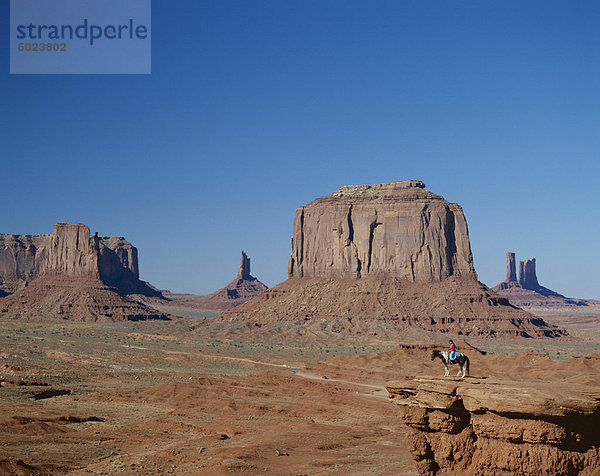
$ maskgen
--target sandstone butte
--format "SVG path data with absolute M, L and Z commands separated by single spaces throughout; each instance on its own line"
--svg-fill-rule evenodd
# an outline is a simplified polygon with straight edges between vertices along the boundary
M 22 235 L 0 234 L 0 289 L 6 297 L 0 298 L 0 318 L 37 320 L 58 319 L 97 321 L 156 319 L 168 319 L 168 316 L 147 306 L 128 294 L 160 297 L 160 293 L 149 285 L 139 279 L 137 249 L 122 237 L 99 237 L 96 233 L 91 237 L 88 226 L 78 223 L 73 224 L 57 223 L 51 235 Z
M 460 205 L 447 202 L 440 196 L 425 190 L 425 183 L 418 181 L 406 181 L 362 186 L 346 186 L 331 195 L 320 198 L 295 210 L 292 250 L 288 268 L 288 277 L 366 277 L 372 275 L 383 274 L 411 281 L 439 281 L 451 276 L 472 278 L 476 277 L 472 258 L 466 221 Z
M 215 334 L 224 335 L 260 328 L 263 333 L 292 337 L 321 334 L 325 336 L 347 335 L 396 339 L 408 329 L 430 330 L 457 335 L 496 337 L 553 337 L 564 335 L 565 331 L 511 305 L 505 297 L 500 296 L 478 282 L 471 251 L 467 223 L 461 207 L 427 190 L 422 181 L 410 180 L 370 185 L 345 186 L 328 196 L 319 198 L 297 209 L 293 223 L 292 249 L 288 267 L 288 280 L 235 308 L 225 312 L 209 324 Z
M 536 258 L 519 260 L 519 274 L 517 278 L 515 253 L 509 251 L 506 255 L 506 263 L 507 271 L 505 280 L 492 288 L 497 293 L 507 298 L 511 304 L 523 308 L 554 310 L 576 309 L 583 311 L 587 309 L 600 309 L 600 301 L 584 299 L 569 298 L 539 284 L 536 269 Z
M 263 292 L 268 288 L 255 277 L 251 275 L 250 268 L 250 259 L 243 250 L 241 253 L 241 259 L 236 278 L 226 286 L 208 295 L 195 298 L 185 301 L 186 305 L 202 309 L 210 309 L 219 310 L 230 309 L 241 304 Z

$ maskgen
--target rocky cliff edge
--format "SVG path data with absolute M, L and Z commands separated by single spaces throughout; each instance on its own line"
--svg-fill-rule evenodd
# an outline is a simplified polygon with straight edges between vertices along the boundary
M 530 380 L 514 380 L 508 375 L 506 380 L 494 378 L 471 378 L 461 379 L 437 377 L 411 377 L 388 383 L 386 387 L 392 402 L 400 407 L 403 421 L 410 428 L 407 442 L 421 474 L 488 474 L 503 475 L 528 474 L 569 475 L 573 474 L 594 475 L 600 472 L 600 391 L 599 385 L 583 385 L 550 379 L 545 382 Z M 598 356 L 592 356 L 590 365 L 600 368 Z

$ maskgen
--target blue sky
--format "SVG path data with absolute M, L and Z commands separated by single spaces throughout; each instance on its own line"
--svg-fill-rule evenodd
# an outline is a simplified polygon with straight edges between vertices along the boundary
M 468 221 L 475 264 L 481 281 L 492 286 L 504 279 L 506 250 L 517 252 L 517 259 L 537 257 L 540 284 L 570 296 L 600 299 L 600 56 L 600 3 L 581 1 L 478 2 L 474 1 L 181 1 L 152 1 L 152 75 L 9 75 L 8 34 L 1 52 L 0 97 L 0 233 L 49 233 L 55 221 L 83 222 L 102 235 L 123 235 L 139 248 L 141 278 L 173 291 L 207 293 L 227 284 L 235 275 L 242 248 L 251 256 L 253 274 L 271 287 L 285 279 L 294 209 L 344 185 L 422 179 L 432 191 L 462 205 Z M 9 2 L 1 2 L 0 29 L 9 31 Z

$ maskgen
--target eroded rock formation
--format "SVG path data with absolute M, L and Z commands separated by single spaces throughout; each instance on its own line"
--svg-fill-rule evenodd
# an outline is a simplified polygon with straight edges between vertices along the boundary
M 536 271 L 536 258 L 521 260 L 519 262 L 519 276 L 517 281 L 514 269 L 515 259 L 515 254 L 511 252 L 507 252 L 507 279 L 492 288 L 497 293 L 507 298 L 512 305 L 523 308 L 545 310 L 543 309 L 600 307 L 600 302 L 592 300 L 569 298 L 539 284 Z
M 515 308 L 477 281 L 472 258 L 466 220 L 460 207 L 425 189 L 423 182 L 411 180 L 381 184 L 343 187 L 336 192 L 300 207 L 295 213 L 291 255 L 288 268 L 289 279 L 210 322 L 215 330 L 222 324 L 220 332 L 247 332 L 246 326 L 276 335 L 352 335 L 356 337 L 394 339 L 409 329 L 491 337 L 504 336 L 539 336 L 554 337 L 565 334 L 563 330 L 548 325 L 542 320 Z
M 146 283 L 139 280 L 137 249 L 122 237 L 100 237 L 96 234 L 90 238 L 90 230 L 86 225 L 78 223 L 73 224 L 59 223 L 54 226 L 52 235 L 22 235 L 0 234 L 0 289 L 10 293 L 22 288 L 34 279 L 42 275 L 87 276 L 99 278 L 106 284 L 117 287 L 122 293 L 135 293 L 156 296 L 160 294 Z
M 553 382 L 531 382 L 489 379 L 424 378 L 407 378 L 386 385 L 392 402 L 399 405 L 404 422 L 410 429 L 407 442 L 421 474 L 466 474 L 470 475 L 489 474 L 502 475 L 527 474 L 570 475 L 574 474 L 593 475 L 600 471 L 600 389 L 579 385 L 558 385 Z
M 161 293 L 139 279 L 137 249 L 121 237 L 100 237 L 96 234 L 90 237 L 89 228 L 82 224 L 59 223 L 54 226 L 52 235 L 0 235 L 0 319 L 46 320 L 59 319 L 90 321 L 106 321 L 160 319 L 170 319 L 167 315 L 123 294 L 139 294 L 161 298 Z
M 187 300 L 185 304 L 202 309 L 213 309 L 217 310 L 226 309 L 230 309 L 239 305 L 260 294 L 268 288 L 255 277 L 250 274 L 250 259 L 243 250 L 241 253 L 241 260 L 236 279 L 223 288 L 220 289 L 211 294 L 197 298 Z
M 536 271 L 536 258 L 521 260 L 519 262 L 519 276 L 517 281 L 515 265 L 515 253 L 511 252 L 507 252 L 506 257 L 507 264 L 506 277 L 505 281 L 497 285 L 493 290 L 501 290 L 513 288 L 530 289 L 528 290 L 537 291 L 543 289 L 538 282 Z
M 88 227 L 82 224 L 56 223 L 53 228 L 53 233 L 49 235 L 47 245 L 39 247 L 36 253 L 40 253 L 40 259 L 42 263 L 40 274 L 52 273 L 73 276 L 99 276 L 98 270 L 99 266 L 98 250 L 99 245 L 97 235 L 90 241 L 90 232 Z
M 520 260 L 519 265 L 519 282 L 524 289 L 536 290 L 540 288 L 537 278 L 536 271 L 536 262 L 535 258 L 531 258 L 533 259 Z
M 507 252 L 506 256 L 507 264 L 506 281 L 507 283 L 512 282 L 517 282 L 516 272 L 515 257 L 515 253 L 511 252 Z
M 250 259 L 243 250 L 241 253 L 241 260 L 240 265 L 238 269 L 237 278 L 239 280 L 254 280 L 257 278 L 253 278 L 250 273 Z
M 294 220 L 294 229 L 288 273 L 290 277 L 361 277 L 383 273 L 392 276 L 413 281 L 438 281 L 452 276 L 476 278 L 474 270 L 466 221 L 460 206 L 447 202 L 440 196 L 427 191 L 423 182 L 412 180 L 371 185 L 346 186 L 326 197 L 319 198 L 308 204 L 297 209 Z

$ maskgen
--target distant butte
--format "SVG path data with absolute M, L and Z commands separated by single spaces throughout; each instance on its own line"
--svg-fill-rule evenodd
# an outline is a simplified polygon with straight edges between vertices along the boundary
M 301 335 L 331 339 L 334 335 L 393 340 L 405 335 L 408 329 L 485 337 L 557 337 L 566 332 L 510 305 L 508 301 L 478 282 L 473 263 L 466 220 L 461 207 L 425 189 L 425 184 L 417 179 L 379 184 L 346 186 L 297 209 L 293 223 L 292 249 L 288 267 L 288 280 L 235 308 L 225 312 L 209 323 L 216 335 L 225 336 L 236 332 L 245 333 L 252 329 L 281 338 L 295 339 Z
M 80 223 L 69 224 L 65 223 L 58 223 L 54 225 L 52 234 L 23 235 L 7 234 L 0 234 L 0 289 L 8 293 L 12 293 L 27 286 L 33 280 L 44 275 L 94 276 L 100 279 L 104 284 L 118 288 L 123 294 L 142 294 L 148 296 L 160 296 L 159 292 L 147 283 L 139 279 L 138 250 L 122 237 L 92 236 L 88 227 Z
M 209 295 L 203 296 L 189 300 L 187 304 L 200 309 L 224 310 L 232 308 L 239 305 L 260 294 L 268 288 L 255 277 L 250 274 L 250 258 L 242 250 L 240 265 L 238 269 L 237 276 L 231 283 Z
M 600 307 L 600 301 L 581 299 L 569 298 L 539 284 L 536 269 L 536 258 L 521 260 L 519 262 L 519 275 L 517 280 L 515 261 L 515 253 L 509 251 L 506 255 L 507 271 L 505 280 L 492 288 L 496 292 L 501 295 L 506 297 L 512 305 L 526 309 L 530 308 L 543 309 L 558 309 L 596 307 Z
M 90 229 L 84 224 L 56 223 L 51 235 L 24 235 L 0 234 L 0 297 L 0 318 L 7 319 L 43 320 L 60 319 L 86 321 L 113 321 L 124 320 L 169 319 L 167 315 L 157 311 L 138 301 L 133 295 L 163 298 L 159 291 L 139 279 L 137 249 L 122 237 L 99 237 L 97 233 L 90 237 Z

